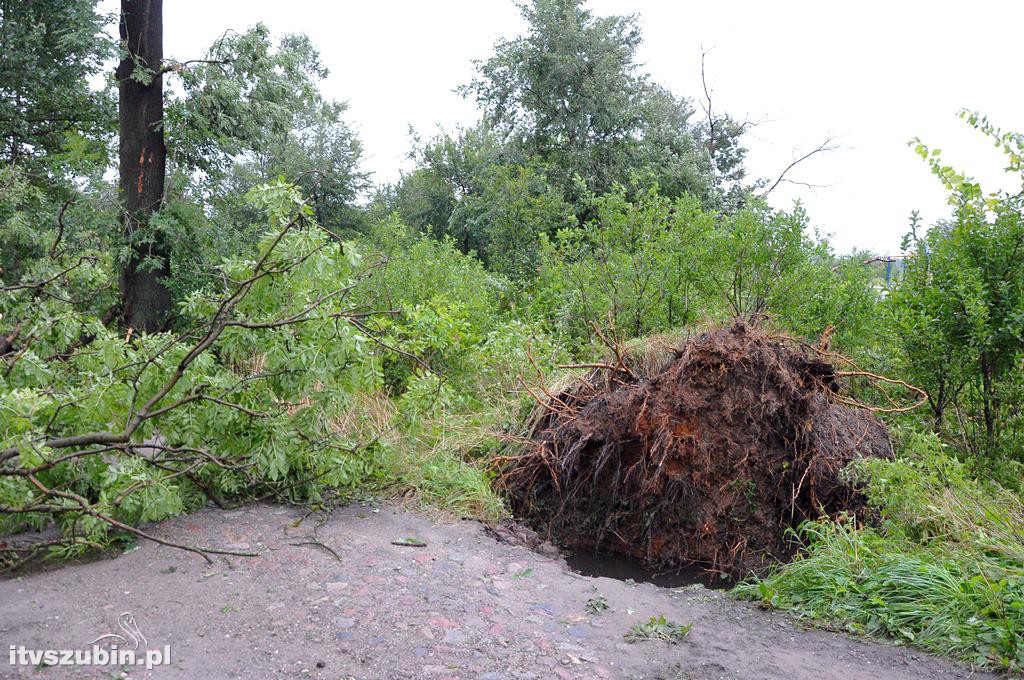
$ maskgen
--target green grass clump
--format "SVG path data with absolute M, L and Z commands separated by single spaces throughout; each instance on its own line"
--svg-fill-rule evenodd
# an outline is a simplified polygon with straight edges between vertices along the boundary
M 669 621 L 663 616 L 652 616 L 648 622 L 636 624 L 624 635 L 624 639 L 630 643 L 648 640 L 661 640 L 674 644 L 686 638 L 692 628 L 692 624 L 677 624 Z
M 853 471 L 865 484 L 870 503 L 882 517 L 878 527 L 863 527 L 826 520 L 807 522 L 794 533 L 804 546 L 798 558 L 761 578 L 753 578 L 737 586 L 733 594 L 782 609 L 822 627 L 890 638 L 932 652 L 951 656 L 981 667 L 1019 673 L 1024 667 L 1024 505 L 1018 497 L 995 484 L 985 484 L 972 480 L 962 464 L 946 455 L 932 439 L 920 437 L 911 442 L 903 459 L 863 462 Z
M 596 615 L 598 615 L 610 608 L 606 598 L 602 596 L 596 596 L 598 597 L 588 599 L 585 604 L 586 612 Z

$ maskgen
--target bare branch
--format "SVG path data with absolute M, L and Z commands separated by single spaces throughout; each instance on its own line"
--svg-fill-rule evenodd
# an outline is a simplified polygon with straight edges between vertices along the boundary
M 60 243 L 65 231 L 64 215 L 69 206 L 74 205 L 75 203 L 74 199 L 67 199 L 63 204 L 58 215 L 58 232 L 49 251 L 49 256 L 51 259 L 55 257 L 58 246 Z
M 767 196 L 781 183 L 785 182 L 795 184 L 799 184 L 810 187 L 816 186 L 801 182 L 795 182 L 786 178 L 787 174 L 798 165 L 818 154 L 833 151 L 839 148 L 838 145 L 832 144 L 833 138 L 828 136 L 819 146 L 812 150 L 793 160 L 780 174 L 777 178 L 761 196 Z
M 710 53 L 710 49 L 706 50 L 702 46 L 701 57 L 701 78 L 706 104 L 702 104 L 708 121 L 708 149 L 710 157 L 714 159 L 716 151 L 715 130 L 715 120 L 713 114 L 712 100 L 709 88 L 707 82 L 705 68 L 706 56 Z

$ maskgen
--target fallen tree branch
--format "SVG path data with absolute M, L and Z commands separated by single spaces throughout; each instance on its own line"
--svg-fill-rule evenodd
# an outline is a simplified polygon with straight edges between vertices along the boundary
M 180 410 L 202 402 L 229 409 L 253 418 L 272 418 L 280 413 L 261 410 L 231 398 L 244 385 L 289 371 L 257 371 L 211 393 L 207 384 L 191 386 L 184 396 L 175 392 L 199 358 L 211 350 L 227 328 L 239 327 L 259 331 L 271 331 L 319 319 L 344 318 L 367 335 L 370 341 L 423 363 L 418 357 L 386 344 L 363 321 L 371 314 L 364 309 L 354 310 L 352 316 L 317 314 L 329 302 L 333 310 L 364 279 L 372 274 L 373 266 L 336 288 L 266 320 L 244 319 L 239 315 L 239 307 L 259 281 L 289 273 L 334 241 L 330 241 L 295 256 L 277 257 L 276 250 L 287 233 L 306 221 L 302 208 L 275 233 L 245 277 L 236 281 L 224 280 L 227 289 L 208 318 L 148 351 L 108 370 L 127 390 L 123 427 L 79 433 L 62 431 L 58 414 L 74 401 L 73 391 L 65 395 L 70 401 L 58 404 L 49 422 L 24 443 L 9 439 L 0 451 L 0 477 L 21 478 L 37 491 L 31 499 L 9 505 L 0 504 L 0 515 L 42 515 L 71 517 L 76 524 L 79 517 L 92 517 L 111 528 L 163 545 L 191 552 L 212 563 L 211 555 L 256 556 L 260 553 L 178 543 L 155 535 L 115 516 L 130 498 L 148 488 L 174 480 L 188 480 L 220 508 L 228 506 L 203 480 L 200 473 L 208 465 L 238 474 L 249 499 L 266 488 L 269 492 L 261 497 L 278 496 L 334 472 L 331 467 L 279 481 L 259 478 L 255 470 L 256 460 L 251 457 L 231 458 L 216 454 L 205 440 L 191 447 L 149 436 L 142 442 L 140 432 L 159 432 L 159 423 Z M 46 474 L 59 466 L 80 466 L 85 459 L 100 456 L 136 460 L 161 471 L 152 477 L 132 481 L 102 504 L 64 484 L 52 484 Z M 66 277 L 68 272 L 95 258 L 86 257 L 45 280 L 1 288 L 3 292 L 38 290 Z M 142 375 L 163 361 L 171 351 L 184 353 L 156 385 Z M 19 548 L 23 554 L 36 554 L 48 547 L 79 542 L 75 537 L 65 536 L 51 544 Z M 0 340 L 1 344 L 13 344 L 24 331 L 17 325 Z M 31 464 L 22 464 L 23 450 L 37 459 Z M 69 358 L 82 347 L 73 344 L 61 359 Z M 49 249 L 56 255 L 64 229 Z M 125 345 L 143 342 L 128 335 L 123 341 Z M 314 542 L 341 559 L 337 553 L 314 538 Z M 325 440 L 322 446 L 341 449 L 337 444 Z M 310 443 L 315 438 L 296 433 Z M 57 221 L 63 226 L 63 209 Z
M 328 552 L 335 557 L 336 561 L 343 562 L 342 558 L 336 550 L 316 539 L 289 543 L 289 545 L 298 547 L 305 546 L 313 546 L 318 547 Z

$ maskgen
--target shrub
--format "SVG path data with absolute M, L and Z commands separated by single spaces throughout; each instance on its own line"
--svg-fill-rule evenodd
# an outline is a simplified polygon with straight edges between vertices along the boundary
M 542 239 L 541 271 L 529 294 L 528 313 L 535 318 L 542 319 L 575 341 L 579 347 L 592 337 L 591 324 L 612 325 L 630 338 L 687 324 L 709 310 L 700 306 L 696 290 L 695 260 L 699 255 L 698 248 L 713 228 L 713 215 L 701 211 L 697 200 L 689 198 L 673 200 L 661 197 L 653 190 L 632 202 L 620 191 L 592 199 L 596 218 L 579 227 L 560 230 L 554 240 Z
M 984 459 L 996 465 L 1007 459 L 1021 460 L 1024 442 L 1024 380 L 1021 369 L 1024 353 L 1024 206 L 1024 193 L 984 193 L 978 183 L 942 164 L 940 153 L 918 142 L 914 146 L 948 190 L 953 213 L 950 221 L 920 234 L 916 219 L 903 243 L 908 256 L 904 273 L 886 303 L 889 321 L 895 331 L 895 345 L 906 376 L 929 392 L 933 428 L 979 459 Z M 962 116 L 1006 154 L 1011 172 L 1024 178 L 1020 157 L 1024 151 L 1024 134 L 1002 132 L 976 114 L 964 112 Z

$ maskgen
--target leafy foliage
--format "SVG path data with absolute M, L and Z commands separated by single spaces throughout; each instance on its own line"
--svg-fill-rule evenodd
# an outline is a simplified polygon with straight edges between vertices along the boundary
M 713 216 L 700 210 L 698 203 L 692 199 L 671 200 L 650 192 L 631 203 L 622 191 L 593 199 L 594 219 L 580 227 L 561 230 L 552 241 L 545 239 L 541 268 L 532 302 L 532 313 L 557 323 L 560 330 L 579 340 L 591 337 L 591 324 L 609 324 L 633 337 L 688 324 L 699 316 L 694 261 L 697 251 L 713 229 Z
M 78 287 L 110 277 L 109 260 L 84 256 L 68 273 L 41 285 L 5 288 L 3 316 L 38 319 L 38 325 L 25 330 L 29 340 L 6 364 L 0 383 L 0 475 L 4 481 L 0 504 L 15 513 L 5 515 L 6 531 L 56 518 L 70 545 L 93 546 L 103 542 L 111 526 L 131 525 L 175 515 L 207 500 L 269 493 L 286 498 L 317 498 L 327 489 L 353 489 L 381 472 L 372 446 L 338 437 L 331 424 L 332 414 L 341 413 L 353 393 L 375 389 L 381 374 L 367 339 L 349 322 L 346 299 L 356 280 L 357 256 L 353 248 L 335 242 L 308 220 L 312 211 L 287 185 L 265 185 L 252 192 L 252 201 L 270 215 L 270 230 L 253 258 L 227 259 L 221 267 L 225 289 L 219 295 L 197 292 L 186 302 L 183 316 L 196 324 L 177 336 L 164 333 L 134 338 L 108 328 L 91 315 L 70 309 L 64 299 Z M 62 313 L 37 314 L 51 305 Z
M 553 188 L 533 169 L 520 166 L 497 166 L 488 174 L 479 193 L 469 196 L 459 208 L 460 217 L 466 222 L 466 233 L 474 234 L 479 241 L 478 253 L 483 261 L 490 269 L 517 281 L 529 280 L 535 275 L 538 264 L 541 237 L 554 235 L 559 229 L 576 224 L 571 208 Z
M 166 123 L 173 177 L 169 185 L 167 207 L 153 221 L 157 230 L 172 247 L 173 288 L 179 300 L 190 291 L 205 286 L 210 272 L 220 259 L 250 250 L 261 234 L 252 228 L 261 216 L 244 197 L 247 191 L 258 184 L 283 178 L 299 187 L 308 200 L 320 225 L 341 237 L 350 237 L 363 228 L 363 216 L 354 205 L 359 194 L 368 187 L 368 175 L 359 169 L 363 147 L 343 118 L 347 105 L 323 98 L 319 83 L 329 74 L 307 36 L 289 35 L 275 42 L 265 26 L 259 25 L 243 33 L 228 32 L 213 44 L 202 63 L 179 65 L 172 71 L 180 78 L 182 94 L 167 103 Z
M 92 0 L 42 0 L 30 2 L 4 2 L 0 8 L 0 142 L 0 158 L 6 164 L 21 164 L 36 183 L 54 179 L 106 157 L 106 143 L 117 119 L 110 89 L 92 90 L 87 79 L 114 53 L 114 46 L 103 30 L 110 18 L 99 11 Z
M 585 604 L 585 608 L 587 612 L 594 615 L 598 615 L 610 608 L 606 598 L 603 596 L 598 596 L 593 598 L 588 599 Z
M 903 277 L 889 298 L 887 308 L 898 334 L 898 348 L 906 374 L 927 389 L 935 428 L 941 432 L 957 433 L 960 444 L 973 455 L 1021 460 L 1024 385 L 1020 368 L 1024 355 L 1024 211 L 1024 194 L 984 194 L 978 184 L 941 164 L 939 154 L 917 142 L 916 148 L 951 191 L 950 201 L 954 209 L 952 222 L 921 234 L 916 220 L 903 243 L 909 254 Z M 1019 172 L 1019 139 L 1000 133 L 975 114 L 964 114 L 972 124 L 1003 144 L 1012 168 Z
M 417 169 L 403 177 L 396 185 L 383 187 L 376 197 L 377 210 L 383 217 L 395 212 L 408 225 L 420 231 L 429 231 L 438 237 L 452 237 L 464 254 L 479 248 L 476 235 L 468 232 L 466 223 L 455 214 L 462 199 L 480 191 L 484 177 L 493 166 L 523 160 L 509 155 L 509 151 L 485 123 L 458 131 L 457 135 L 443 133 L 425 143 L 416 138 L 416 147 L 410 155 L 417 161 Z
M 651 83 L 636 61 L 641 35 L 635 17 L 595 17 L 580 0 L 538 0 L 520 5 L 529 26 L 526 36 L 497 42 L 494 55 L 478 64 L 478 77 L 463 90 L 481 105 L 486 122 L 524 154 L 540 158 L 557 172 L 556 183 L 573 202 L 585 197 L 580 190 L 603 194 L 617 183 L 626 184 L 635 173 L 679 194 L 684 191 L 701 194 L 710 189 L 715 160 L 729 156 L 730 144 L 722 144 L 717 159 L 700 140 L 703 133 L 691 120 L 692 106 Z
M 474 251 L 487 263 L 518 281 L 531 278 L 535 270 L 533 236 L 542 232 L 551 237 L 573 217 L 583 223 L 594 217 L 592 197 L 628 188 L 630 197 L 641 197 L 653 185 L 666 197 L 697 196 L 709 207 L 731 210 L 746 202 L 741 136 L 745 127 L 726 117 L 715 117 L 695 123 L 692 103 L 651 82 L 636 60 L 641 37 L 635 17 L 596 16 L 579 0 L 538 0 L 520 5 L 529 29 L 524 36 L 497 42 L 492 57 L 477 63 L 477 77 L 460 91 L 481 106 L 482 120 L 455 135 L 443 134 L 416 149 L 417 168 L 377 196 L 378 210 L 395 211 L 411 226 L 454 238 L 464 253 Z
M 806 215 L 798 205 L 792 213 L 751 206 L 726 215 L 704 209 L 692 196 L 671 200 L 651 190 L 631 201 L 623 190 L 591 199 L 593 218 L 580 228 L 563 229 L 552 241 L 544 240 L 540 272 L 531 289 L 531 312 L 544 319 L 557 320 L 558 329 L 576 339 L 590 338 L 593 324 L 610 325 L 629 338 L 681 328 L 698 322 L 739 317 L 754 319 L 772 316 L 781 327 L 808 338 L 817 338 L 832 323 L 841 329 L 836 341 L 844 348 L 863 342 L 878 301 L 866 269 L 853 259 L 838 263 L 825 242 L 808 237 Z

